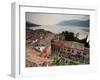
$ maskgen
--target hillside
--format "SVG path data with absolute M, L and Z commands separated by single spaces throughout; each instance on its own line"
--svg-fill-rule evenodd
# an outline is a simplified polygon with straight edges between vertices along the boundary
M 55 35 L 55 34 L 49 31 L 47 31 L 43 29 L 32 30 L 30 29 L 26 29 L 26 44 L 31 43 L 33 42 L 31 41 L 35 42 L 33 41 L 39 41 L 40 40 L 48 42 L 47 43 L 51 41 L 51 40 Z
M 50 43 L 51 45 L 51 41 L 54 37 L 56 35 L 52 33 L 52 32 L 41 29 L 34 30 L 28 29 L 26 29 L 26 67 L 30 67 L 41 66 L 46 66 L 48 62 L 49 63 L 52 61 L 49 59 L 44 57 L 49 55 L 44 55 L 47 54 L 48 50 L 50 54 L 51 49 L 48 49 L 51 47 Z M 41 52 L 40 53 L 37 49 L 36 51 L 36 47 L 41 48 L 41 46 L 44 46 L 45 47 L 43 51 Z

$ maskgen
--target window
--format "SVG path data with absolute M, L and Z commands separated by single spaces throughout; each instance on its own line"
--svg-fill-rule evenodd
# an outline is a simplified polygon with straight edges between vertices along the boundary
M 74 50 L 72 50 L 72 53 L 74 53 Z

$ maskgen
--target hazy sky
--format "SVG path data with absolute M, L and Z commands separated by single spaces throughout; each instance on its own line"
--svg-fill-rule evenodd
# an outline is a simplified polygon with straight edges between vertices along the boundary
M 29 22 L 41 25 L 52 25 L 57 24 L 62 21 L 67 20 L 89 20 L 89 16 L 87 15 L 78 15 L 72 14 L 74 15 L 67 14 L 63 15 L 65 14 L 52 14 L 48 13 L 50 14 L 45 13 L 47 14 L 43 13 L 36 13 L 30 12 L 26 12 L 26 21 L 30 21 Z

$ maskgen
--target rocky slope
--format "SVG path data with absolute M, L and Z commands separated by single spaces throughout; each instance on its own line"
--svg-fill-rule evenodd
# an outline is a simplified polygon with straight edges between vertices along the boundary
M 34 30 L 28 29 L 26 29 L 26 67 L 31 67 L 42 66 L 46 66 L 48 62 L 49 63 L 52 61 L 46 57 L 47 58 L 44 57 L 47 51 L 49 51 L 48 46 L 50 46 L 51 42 L 51 41 L 55 36 L 56 35 L 52 33 L 52 32 L 41 29 Z M 39 52 L 34 49 L 35 45 L 36 47 L 38 45 L 43 45 L 41 46 L 45 45 L 43 46 L 47 47 L 44 51 L 46 52 Z
M 47 31 L 43 29 L 32 30 L 30 29 L 26 29 L 26 43 L 29 44 L 27 43 L 32 43 L 32 41 L 37 41 L 42 40 L 46 42 L 50 42 L 51 40 L 55 35 L 55 34 L 49 31 Z

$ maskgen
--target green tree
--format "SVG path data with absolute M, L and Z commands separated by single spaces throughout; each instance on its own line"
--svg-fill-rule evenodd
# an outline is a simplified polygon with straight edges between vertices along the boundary
M 79 39 L 76 35 L 75 37 L 73 32 L 72 32 L 65 31 L 61 33 L 65 36 L 65 40 L 70 41 L 75 41 L 81 43 L 83 43 L 85 47 L 89 48 L 89 42 L 87 42 L 88 35 L 83 39 Z M 79 34 L 78 33 L 78 35 L 79 35 Z

